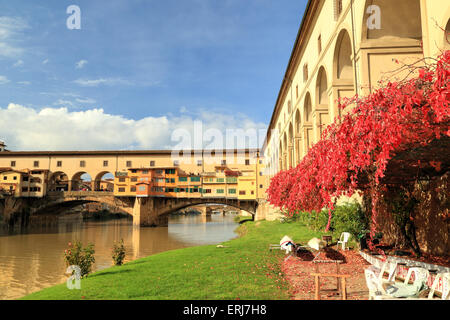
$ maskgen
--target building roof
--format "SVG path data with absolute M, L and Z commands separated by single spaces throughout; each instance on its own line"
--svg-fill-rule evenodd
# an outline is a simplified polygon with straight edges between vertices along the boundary
M 5 156 L 11 157 L 12 156 L 71 156 L 84 155 L 88 156 L 103 155 L 115 156 L 132 155 L 170 155 L 174 152 L 177 152 L 178 150 L 172 151 L 174 150 L 118 150 L 114 151 L 104 150 L 99 150 L 95 151 L 15 151 L 1 152 L 0 157 Z M 185 155 L 188 151 L 193 155 L 202 155 L 203 152 L 211 153 L 211 155 L 219 154 L 220 152 L 213 150 L 188 150 L 184 151 L 180 150 L 180 152 L 184 152 Z M 232 151 L 235 153 L 242 153 L 243 151 L 246 153 L 254 152 L 258 152 L 260 149 L 225 149 L 221 151 L 224 156 L 228 152 Z

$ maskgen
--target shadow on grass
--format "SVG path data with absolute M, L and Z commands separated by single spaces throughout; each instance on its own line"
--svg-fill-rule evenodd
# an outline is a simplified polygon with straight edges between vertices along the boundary
M 106 271 L 96 274 L 91 275 L 87 278 L 94 278 L 102 276 L 118 274 L 123 274 L 128 273 L 133 271 L 129 269 L 121 269 L 123 270 Z

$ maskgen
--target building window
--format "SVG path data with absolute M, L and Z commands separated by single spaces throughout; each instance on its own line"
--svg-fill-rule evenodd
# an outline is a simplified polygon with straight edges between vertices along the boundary
M 131 177 L 130 181 L 133 182 L 137 182 L 137 177 Z
M 34 161 L 34 167 L 39 167 L 39 161 Z
M 308 66 L 306 63 L 303 67 L 303 79 L 305 83 L 308 79 Z
M 319 35 L 318 40 L 318 49 L 319 55 L 322 51 L 322 48 L 321 35 Z
M 107 167 L 108 165 L 108 161 L 106 160 L 104 161 L 103 162 L 103 167 Z
M 155 161 L 150 161 L 150 166 L 153 167 L 155 166 Z
M 221 160 L 221 165 L 226 165 L 226 160 Z
M 11 161 L 10 165 L 11 167 L 15 167 L 16 165 L 16 161 Z
M 146 186 L 139 186 L 139 191 L 142 191 L 140 192 L 144 191 L 145 193 L 146 189 Z
M 296 85 L 296 97 L 298 100 L 298 85 Z
M 119 180 L 119 182 L 125 182 L 125 178 L 124 177 L 120 177 Z
M 220 183 L 218 182 L 223 183 L 224 182 L 224 178 L 218 178 L 217 177 L 216 182 Z
M 263 160 L 259 160 L 259 164 L 263 164 Z
M 254 191 L 251 191 L 251 194 L 254 195 Z
M 180 177 L 178 178 L 180 182 L 187 182 L 187 177 Z
M 191 182 L 200 182 L 200 177 L 191 177 Z
M 62 161 L 57 161 L 57 167 L 62 167 Z
M 260 186 L 261 190 L 263 187 L 263 185 L 261 183 Z
M 202 166 L 203 163 L 202 160 L 197 160 L 197 166 Z
M 292 110 L 291 105 L 291 100 L 288 100 L 288 114 L 290 114 Z
M 136 192 L 136 186 L 131 186 L 130 189 L 131 192 Z
M 335 21 L 337 21 L 342 12 L 343 9 L 342 0 L 335 0 L 334 3 L 334 15 Z
M 173 163 L 174 166 L 179 166 L 179 160 L 174 160 Z
M 229 194 L 236 194 L 236 189 L 230 189 L 228 190 Z
M 246 191 L 245 190 L 241 190 L 240 192 L 239 190 L 239 195 L 245 195 L 246 193 Z
M 148 170 L 144 170 L 143 169 L 142 174 L 148 174 L 149 171 Z
M 224 193 L 224 189 L 218 189 L 215 191 L 219 194 L 223 194 Z
M 263 172 L 260 171 L 259 174 L 259 176 L 263 176 Z
M 80 167 L 85 167 L 86 166 L 86 162 L 83 160 L 81 161 L 80 162 Z
M 250 165 L 250 160 L 248 159 L 245 160 L 245 165 Z
M 7 180 L 7 176 L 5 176 L 4 175 L 3 180 Z
M 17 176 L 13 176 L 13 180 L 17 180 Z
M 126 161 L 126 167 L 131 167 L 132 165 L 132 161 Z
M 125 192 L 125 188 L 124 187 L 120 187 L 119 189 L 118 187 L 118 192 Z

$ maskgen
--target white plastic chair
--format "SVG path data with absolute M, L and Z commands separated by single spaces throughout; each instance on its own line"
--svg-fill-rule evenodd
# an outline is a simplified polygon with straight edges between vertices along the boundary
M 381 268 L 379 268 L 373 265 L 368 268 L 369 269 L 373 271 L 377 278 L 380 286 L 381 286 L 385 283 L 391 283 L 395 282 L 395 278 L 397 271 L 397 265 L 398 263 L 394 261 L 392 262 L 386 260 L 383 264 Z M 383 278 L 385 272 L 387 268 L 388 270 L 388 278 L 386 279 Z
M 419 267 L 412 267 L 410 268 L 409 269 L 407 275 L 404 281 L 404 284 L 408 284 L 410 279 L 412 275 L 413 272 L 415 276 L 414 280 L 414 284 L 418 283 L 419 281 L 422 282 L 426 283 L 429 275 L 429 273 L 427 269 Z
M 338 249 L 340 242 L 343 250 L 345 250 L 346 245 L 348 242 L 350 238 L 351 234 L 347 232 L 342 232 L 340 236 L 340 238 L 338 242 L 337 243 L 337 247 Z
M 433 299 L 434 294 L 435 290 L 439 283 L 440 279 L 442 279 L 443 283 L 443 287 L 441 299 L 444 300 L 450 300 L 450 293 L 449 295 L 450 287 L 450 273 L 437 273 L 436 277 L 430 290 L 430 292 L 428 296 L 428 299 Z
M 367 286 L 369 290 L 369 300 L 374 300 L 391 299 L 392 297 L 388 295 L 380 283 L 378 275 L 375 273 L 373 268 L 369 268 L 365 269 L 365 277 Z

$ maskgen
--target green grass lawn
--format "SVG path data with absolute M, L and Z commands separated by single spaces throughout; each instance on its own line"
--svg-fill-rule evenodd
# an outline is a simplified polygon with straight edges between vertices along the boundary
M 222 243 L 225 248 L 218 248 L 214 245 L 200 246 L 168 251 L 130 262 L 118 267 L 113 267 L 96 272 L 81 280 L 81 290 L 69 290 L 65 283 L 48 288 L 21 298 L 24 299 L 164 299 L 168 300 L 183 299 L 195 300 L 212 299 L 289 299 L 289 286 L 280 273 L 280 264 L 285 256 L 282 250 L 269 251 L 267 246 L 271 243 L 278 244 L 283 235 L 288 235 L 296 242 L 305 243 L 313 237 L 320 236 L 321 233 L 311 231 L 297 222 L 286 223 L 262 221 L 260 222 L 246 222 L 237 229 L 241 237 Z

